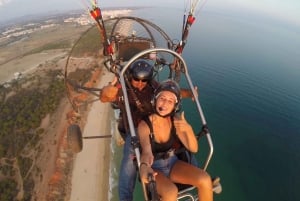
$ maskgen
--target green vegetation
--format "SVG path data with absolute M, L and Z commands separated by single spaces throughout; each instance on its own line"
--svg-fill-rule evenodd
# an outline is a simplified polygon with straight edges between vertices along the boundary
M 16 196 L 18 192 L 17 185 L 15 181 L 10 179 L 5 179 L 7 180 L 0 181 L 0 201 L 14 201 Z
M 95 26 L 93 26 L 84 33 L 81 38 L 77 41 L 72 50 L 72 55 L 70 56 L 75 56 L 89 55 L 89 56 L 94 55 L 99 55 L 99 50 L 102 49 L 103 45 L 103 41 L 99 32 L 98 28 Z
M 78 84 L 84 85 L 90 78 L 92 74 L 91 75 L 91 70 L 89 69 L 77 69 L 76 71 L 69 73 L 68 78 L 68 79 L 73 81 L 74 82 Z
M 25 177 L 27 174 L 29 170 L 32 165 L 33 160 L 32 159 L 27 157 L 23 157 L 19 156 L 18 159 L 18 164 L 20 168 L 20 171 L 22 178 L 26 178 Z
M 0 182 L 0 201 L 14 201 L 19 191 L 24 190 L 22 201 L 30 201 L 32 198 L 32 193 L 35 184 L 34 179 L 44 179 L 40 167 L 35 166 L 35 162 L 39 156 L 40 151 L 48 149 L 39 143 L 45 132 L 45 129 L 40 127 L 41 121 L 45 118 L 47 114 L 52 114 L 57 108 L 61 100 L 67 95 L 64 81 L 60 70 L 42 71 L 39 75 L 33 75 L 11 82 L 9 88 L 0 85 Z M 103 46 L 103 41 L 99 32 L 98 27 L 95 26 L 88 29 L 74 45 L 72 39 L 66 39 L 50 43 L 34 49 L 25 54 L 35 54 L 46 50 L 61 49 L 69 49 L 73 46 L 70 56 L 83 58 L 87 56 L 96 58 L 103 53 L 100 52 Z M 89 65 L 82 68 L 78 66 L 72 66 L 75 70 L 69 73 L 68 78 L 83 85 L 91 78 L 91 69 L 99 67 L 97 59 L 89 63 Z M 70 169 L 65 169 L 67 175 Z
M 71 44 L 72 45 L 70 40 L 64 40 L 60 41 L 57 41 L 49 43 L 45 45 L 32 50 L 29 52 L 23 55 L 25 56 L 27 55 L 39 53 L 43 51 L 58 49 L 64 49 L 71 48 Z
M 58 71 L 49 71 L 44 78 L 37 76 L 29 78 L 25 81 L 20 80 L 13 83 L 10 89 L 1 88 L 2 94 L 1 92 L 2 97 L 0 101 L 0 158 L 5 159 L 0 165 L 0 175 L 4 176 L 2 180 L 0 180 L 0 201 L 8 201 L 15 200 L 15 196 L 18 191 L 16 187 L 16 179 L 18 176 L 15 171 L 19 169 L 23 182 L 23 187 L 25 192 L 23 200 L 30 200 L 32 190 L 34 187 L 34 183 L 30 175 L 30 171 L 33 165 L 33 161 L 35 160 L 35 155 L 26 156 L 26 151 L 30 150 L 39 149 L 38 143 L 42 134 L 44 133 L 44 129 L 39 127 L 43 118 L 48 114 L 54 112 L 61 100 L 66 95 L 64 81 L 61 76 L 61 72 L 57 70 Z
M 5 101 L 0 103 L 0 111 L 1 109 L 0 118 L 1 119 L 0 126 L 0 143 L 2 152 L 4 152 L 0 157 L 15 157 L 23 150 L 23 146 L 29 143 L 34 137 L 36 135 L 36 131 L 45 115 L 54 111 L 62 97 L 65 93 L 64 83 L 62 79 L 57 79 L 56 76 L 59 72 L 52 72 L 48 74 L 51 76 L 50 80 L 49 85 L 45 90 L 44 85 L 38 85 L 29 89 L 25 89 L 21 88 L 16 91 L 18 91 L 15 95 L 10 97 Z

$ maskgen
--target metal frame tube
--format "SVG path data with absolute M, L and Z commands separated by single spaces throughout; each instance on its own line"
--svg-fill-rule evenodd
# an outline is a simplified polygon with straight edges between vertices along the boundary
M 148 49 L 141 52 L 132 57 L 122 69 L 119 73 L 120 78 L 120 82 L 121 84 L 124 97 L 125 104 L 125 108 L 128 120 L 131 137 L 133 137 L 137 136 L 136 131 L 134 127 L 131 110 L 130 111 L 130 106 L 127 93 L 126 84 L 124 76 L 126 71 L 133 62 L 137 59 L 143 56 L 152 52 L 164 52 L 168 53 L 172 55 L 181 61 L 184 67 L 184 74 L 194 97 L 198 112 L 199 112 L 201 120 L 203 126 L 207 125 L 204 114 L 199 101 L 193 84 L 189 75 L 187 66 L 181 55 L 172 50 L 163 48 L 151 48 L 153 49 Z M 211 159 L 213 154 L 213 145 L 211 137 L 209 131 L 206 135 L 207 140 L 209 145 L 209 152 L 204 165 L 202 169 L 206 170 Z M 135 152 L 137 160 L 138 168 L 140 165 L 140 152 L 138 148 L 135 148 Z M 149 199 L 148 198 L 145 191 L 144 190 L 144 194 L 147 201 Z

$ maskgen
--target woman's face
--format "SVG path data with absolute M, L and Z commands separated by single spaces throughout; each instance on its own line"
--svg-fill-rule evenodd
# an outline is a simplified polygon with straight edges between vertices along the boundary
M 176 98 L 175 94 L 169 91 L 163 91 L 159 93 L 157 98 L 156 99 L 156 111 L 162 116 L 170 114 L 174 109 L 175 106 L 177 102 L 177 98 Z

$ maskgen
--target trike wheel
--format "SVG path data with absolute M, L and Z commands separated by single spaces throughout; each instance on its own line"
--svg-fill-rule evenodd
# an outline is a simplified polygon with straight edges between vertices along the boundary
M 67 137 L 68 145 L 72 151 L 74 153 L 78 153 L 82 150 L 83 146 L 82 134 L 81 131 L 80 127 L 76 124 L 73 124 L 69 126 L 67 132 Z

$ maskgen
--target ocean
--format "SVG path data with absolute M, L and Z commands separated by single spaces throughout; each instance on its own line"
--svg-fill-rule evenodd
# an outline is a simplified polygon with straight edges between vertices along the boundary
M 214 143 L 214 155 L 208 167 L 209 174 L 220 177 L 223 189 L 222 193 L 214 196 L 215 201 L 291 201 L 300 200 L 300 177 L 298 173 L 300 169 L 300 41 L 300 28 L 262 16 L 248 16 L 244 14 L 236 15 L 208 10 L 204 7 L 198 15 L 192 27 L 183 53 L 183 57 L 187 63 L 194 85 L 198 85 L 199 99 Z M 155 23 L 168 33 L 171 38 L 180 39 L 183 11 L 163 8 L 148 8 L 135 11 L 135 15 L 149 20 Z M 184 103 L 183 107 L 188 120 L 193 124 L 198 123 L 193 120 L 193 109 Z M 142 200 L 139 184 L 137 184 L 135 200 Z M 115 161 L 119 161 L 121 149 L 119 149 Z M 201 140 L 200 149 L 205 148 Z M 197 160 L 202 161 L 200 153 Z M 118 193 L 114 188 L 112 195 Z

